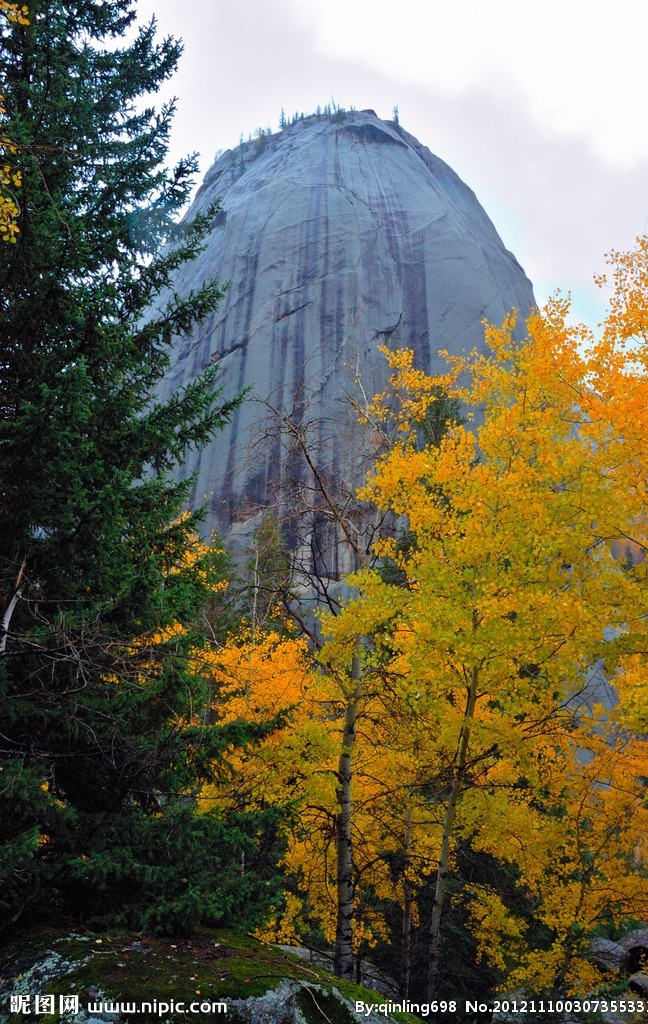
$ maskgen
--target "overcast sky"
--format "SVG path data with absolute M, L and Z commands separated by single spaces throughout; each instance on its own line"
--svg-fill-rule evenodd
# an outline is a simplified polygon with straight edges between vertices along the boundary
M 142 21 L 156 15 L 161 33 L 182 38 L 186 49 L 169 91 L 179 99 L 171 150 L 175 157 L 199 150 L 203 175 L 219 149 L 228 149 L 259 126 L 277 130 L 281 109 L 309 113 L 331 101 L 355 109 L 371 108 L 388 120 L 397 105 L 401 124 L 451 166 L 475 192 L 503 238 L 533 280 L 537 301 L 542 302 L 557 288 L 572 292 L 575 315 L 594 326 L 602 316 L 605 298 L 591 281 L 604 267 L 604 252 L 630 247 L 648 223 L 648 105 L 645 49 L 648 36 L 648 4 L 643 0 L 602 0 L 597 7 L 584 0 L 544 0 L 541 5 L 508 0 L 301 0 L 137 0 Z

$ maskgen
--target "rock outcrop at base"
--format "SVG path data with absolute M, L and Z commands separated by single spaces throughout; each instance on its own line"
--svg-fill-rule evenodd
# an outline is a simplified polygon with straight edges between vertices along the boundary
M 357 1009 L 358 1001 L 371 999 L 371 1024 L 397 1024 L 391 1009 L 401 1004 L 382 1001 L 386 997 L 335 978 L 317 965 L 304 963 L 290 953 L 236 932 L 201 930 L 199 936 L 169 938 L 134 936 L 125 933 L 95 934 L 57 932 L 51 929 L 33 931 L 0 952 L 0 1024 L 23 1024 L 30 1020 L 56 1021 L 60 1024 L 147 1024 L 164 1021 L 168 1024 L 204 1024 L 220 1018 L 230 1024 L 318 1024 L 322 1021 L 353 1024 L 368 1017 Z M 400 1013 L 398 1021 L 415 1024 L 415 1016 Z

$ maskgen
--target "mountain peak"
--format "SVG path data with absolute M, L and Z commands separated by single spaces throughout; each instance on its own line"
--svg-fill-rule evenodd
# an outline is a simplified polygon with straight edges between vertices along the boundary
M 384 386 L 386 367 L 379 345 L 412 348 L 419 368 L 434 373 L 445 369 L 438 350 L 469 351 L 483 344 L 483 319 L 499 323 L 513 306 L 525 317 L 534 303 L 531 285 L 513 255 L 507 251 L 476 197 L 451 168 L 394 121 L 381 120 L 372 110 L 337 111 L 297 119 L 275 134 L 263 134 L 224 153 L 209 170 L 189 215 L 205 211 L 217 198 L 222 203 L 201 257 L 179 272 L 174 285 L 181 294 L 212 278 L 231 282 L 218 313 L 208 318 L 190 337 L 177 338 L 163 389 L 165 398 L 214 361 L 219 362 L 226 397 L 248 386 L 260 401 L 309 421 L 323 473 L 357 486 L 363 479 L 350 435 L 344 452 L 329 427 L 340 420 L 340 408 L 358 374 L 368 395 Z M 264 425 L 267 407 L 249 400 L 238 410 L 231 424 L 184 471 L 197 473 L 196 502 L 208 501 L 210 525 L 229 532 L 234 524 L 253 519 L 260 508 L 282 501 L 296 470 L 285 449 Z

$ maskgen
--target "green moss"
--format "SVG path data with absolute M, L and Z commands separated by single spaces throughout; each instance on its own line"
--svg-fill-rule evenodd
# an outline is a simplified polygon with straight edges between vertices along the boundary
M 82 1006 L 103 999 L 129 1003 L 228 1001 L 228 1024 L 236 1024 L 239 1015 L 230 1000 L 262 996 L 285 980 L 295 982 L 297 1003 L 309 1024 L 316 1024 L 327 1019 L 334 1024 L 353 1024 L 354 1017 L 335 994 L 335 989 L 353 1004 L 357 999 L 374 1004 L 385 998 L 360 986 L 334 978 L 324 970 L 282 950 L 233 931 L 202 929 L 191 938 L 170 939 L 122 933 L 74 935 L 34 934 L 14 944 L 11 974 L 3 968 L 3 975 L 15 977 L 51 957 L 66 965 L 64 972 L 54 970 L 42 985 L 42 991 L 56 996 L 63 995 L 78 994 Z M 131 1024 L 161 1024 L 159 1013 L 133 1014 Z M 193 1013 L 190 1019 L 197 1024 L 214 1020 L 215 1014 Z M 39 1024 L 63 1024 L 58 1013 L 53 1016 L 39 1015 Z M 5 1017 L 5 1024 L 25 1024 L 21 1014 Z M 412 1024 L 418 1019 L 406 1014 L 393 1015 L 403 1024 Z M 187 1023 L 187 1015 L 168 1013 L 164 1019 Z M 130 1020 L 125 1013 L 119 1020 Z
M 211 933 L 189 940 L 172 942 L 158 939 L 143 940 L 141 949 L 125 943 L 123 939 L 103 938 L 100 948 L 94 947 L 88 960 L 63 980 L 64 987 L 70 992 L 70 982 L 75 982 L 75 992 L 98 987 L 112 998 L 132 1002 L 171 1001 L 194 1001 L 198 999 L 237 998 L 259 996 L 276 987 L 283 978 L 299 978 L 299 967 L 286 958 L 277 956 L 273 950 L 251 940 Z M 138 1020 L 144 1020 L 143 1015 L 138 1015 Z
M 357 1024 L 356 1018 L 352 1015 L 344 1004 L 329 992 L 323 992 L 304 985 L 296 997 L 296 1001 L 308 1024 L 319 1024 L 323 1021 L 328 1021 L 332 1024 Z

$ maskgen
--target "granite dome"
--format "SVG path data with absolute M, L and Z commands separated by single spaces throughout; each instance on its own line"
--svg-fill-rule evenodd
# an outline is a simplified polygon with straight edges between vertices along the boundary
M 359 372 L 369 393 L 382 385 L 386 364 L 377 347 L 386 343 L 413 348 L 418 366 L 431 372 L 443 368 L 439 348 L 456 353 L 482 345 L 484 318 L 498 323 L 513 306 L 525 317 L 534 302 L 531 285 L 513 255 L 507 251 L 474 194 L 446 164 L 395 123 L 381 120 L 371 110 L 303 118 L 273 136 L 262 136 L 222 155 L 208 172 L 189 215 L 222 201 L 202 256 L 179 272 L 173 284 L 181 295 L 212 277 L 231 283 L 220 309 L 189 336 L 176 339 L 161 396 L 166 398 L 215 360 L 221 364 L 220 380 L 227 396 L 247 387 L 278 409 L 289 407 L 314 423 L 335 420 L 354 373 Z M 209 524 L 225 531 L 280 494 L 287 468 L 285 452 L 273 437 L 257 437 L 264 407 L 250 400 L 239 409 L 232 424 L 182 470 L 196 475 L 196 501 L 208 500 Z M 329 472 L 359 483 L 352 444 L 343 452 L 321 427 L 317 444 L 318 457 Z

